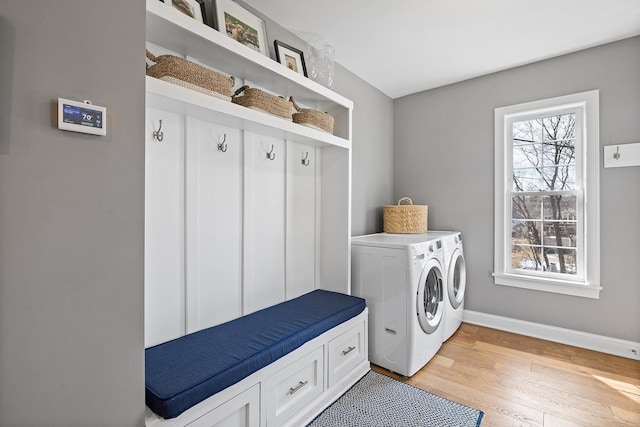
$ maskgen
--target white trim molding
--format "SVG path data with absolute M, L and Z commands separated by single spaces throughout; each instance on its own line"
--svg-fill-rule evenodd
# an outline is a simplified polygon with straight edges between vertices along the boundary
M 493 275 L 495 284 L 575 296 L 598 299 L 601 290 L 600 281 L 600 265 L 599 172 L 600 168 L 599 153 L 599 90 L 590 91 L 498 108 L 494 109 L 494 149 L 495 169 L 494 268 Z M 512 196 L 527 194 L 541 197 L 564 193 L 576 198 L 574 241 L 569 249 L 575 251 L 575 273 L 530 270 L 513 266 L 512 262 L 514 214 L 512 208 Z M 514 148 L 513 122 L 530 121 L 562 114 L 575 115 L 575 183 L 569 188 L 540 188 L 534 191 L 512 190 L 514 179 Z M 532 163 L 535 169 L 543 168 L 539 165 Z M 539 250 L 545 247 L 544 242 Z
M 640 342 L 635 342 L 552 326 L 468 310 L 464 310 L 463 317 L 463 322 L 514 333 L 596 351 L 632 359 L 640 360 Z
M 585 285 L 565 280 L 553 279 L 548 278 L 543 280 L 536 278 L 522 275 L 508 274 L 499 274 L 493 273 L 494 281 L 496 285 L 502 285 L 539 291 L 543 291 L 596 299 L 599 299 L 599 294 L 603 287 L 596 285 Z

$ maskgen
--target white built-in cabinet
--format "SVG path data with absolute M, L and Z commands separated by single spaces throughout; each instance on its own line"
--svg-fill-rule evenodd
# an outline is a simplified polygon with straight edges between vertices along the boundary
M 336 121 L 333 135 L 146 76 L 145 249 L 145 347 L 228 321 L 319 288 L 350 294 L 350 238 L 351 138 L 352 102 L 177 11 L 158 0 L 147 0 L 146 28 L 147 46 L 155 55 L 167 53 L 177 55 L 235 77 L 235 88 L 245 84 L 285 96 L 294 96 L 298 104 L 330 113 Z M 292 426 L 305 424 L 343 393 L 369 370 L 367 334 L 367 311 L 339 325 L 255 373 L 189 409 L 177 418 L 164 420 L 147 410 L 146 425 L 150 427 L 199 426 Z M 162 132 L 161 142 L 153 135 Z
M 145 346 L 150 346 L 227 321 L 319 288 L 350 294 L 350 238 L 351 138 L 352 102 L 217 31 L 182 14 L 158 0 L 147 0 L 146 28 L 147 46 L 155 55 L 172 53 L 235 77 L 235 88 L 247 84 L 284 96 L 293 96 L 299 104 L 330 113 L 335 119 L 334 135 L 146 76 L 145 253 Z M 163 135 L 162 142 L 152 136 L 159 128 Z

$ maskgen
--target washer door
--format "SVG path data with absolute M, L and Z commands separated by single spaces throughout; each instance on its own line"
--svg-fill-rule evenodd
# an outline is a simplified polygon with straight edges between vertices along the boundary
M 466 270 L 464 257 L 460 248 L 456 248 L 452 255 L 451 262 L 449 267 L 448 276 L 447 290 L 451 306 L 455 309 L 457 309 L 463 301 L 466 284 Z
M 430 334 L 436 331 L 442 319 L 444 307 L 443 304 L 443 277 L 440 265 L 436 260 L 430 259 L 426 264 L 422 272 L 418 286 L 417 297 L 417 314 L 419 322 L 424 332 Z

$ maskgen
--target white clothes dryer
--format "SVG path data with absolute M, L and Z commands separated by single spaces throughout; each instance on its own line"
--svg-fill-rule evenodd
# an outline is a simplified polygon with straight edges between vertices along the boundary
M 369 359 L 373 363 L 405 376 L 412 376 L 434 356 L 443 343 L 441 326 L 445 310 L 444 291 L 443 243 L 441 238 L 432 238 L 425 234 L 392 234 L 380 233 L 352 238 L 352 293 L 365 299 L 369 310 Z
M 457 330 L 462 323 L 464 307 L 464 300 L 466 285 L 466 268 L 461 233 L 454 231 L 428 231 L 427 234 L 433 238 L 441 238 L 443 242 L 444 256 L 445 282 L 445 296 L 446 306 L 443 323 L 443 342 L 450 338 Z

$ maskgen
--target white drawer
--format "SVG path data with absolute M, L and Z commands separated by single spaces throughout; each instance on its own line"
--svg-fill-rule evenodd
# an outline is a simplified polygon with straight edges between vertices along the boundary
M 330 341 L 328 347 L 328 387 L 334 387 L 349 372 L 359 364 L 365 360 L 366 356 L 364 349 L 365 332 L 365 323 L 361 322 L 339 336 Z
M 296 413 L 324 391 L 324 363 L 323 359 L 324 347 L 321 346 L 281 370 L 267 379 L 264 384 L 263 392 L 266 400 L 267 425 L 279 425 Z
M 250 427 L 259 425 L 259 412 L 260 392 L 259 383 L 237 395 L 214 409 L 187 425 L 187 427 Z

